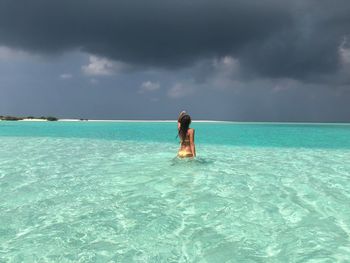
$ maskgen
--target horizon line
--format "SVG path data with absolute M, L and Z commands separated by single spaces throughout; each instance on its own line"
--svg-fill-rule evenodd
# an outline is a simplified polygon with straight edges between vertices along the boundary
M 239 121 L 219 120 L 192 120 L 192 122 L 203 123 L 207 122 L 208 123 L 221 123 L 244 124 L 313 124 L 317 125 L 318 124 L 322 125 L 326 124 L 343 125 L 350 125 L 350 122 L 321 122 L 309 121 L 311 122 L 303 121 Z M 177 122 L 176 118 L 175 120 L 166 119 L 148 119 L 144 120 L 132 119 L 89 119 L 81 118 L 77 119 L 71 118 L 58 118 L 57 122 L 58 121 L 65 122 Z M 39 120 L 42 121 L 47 121 L 46 119 L 34 118 L 29 119 L 24 117 L 22 120 L 17 120 L 15 121 L 35 122 Z M 7 121 L 1 119 L 0 121 Z
M 204 120 L 201 119 L 197 120 L 192 120 L 192 122 L 214 122 L 223 123 L 244 124 L 267 124 L 265 123 L 272 124 L 336 124 L 349 125 L 350 123 L 350 122 L 319 122 L 309 121 L 311 122 L 303 121 L 246 121 L 214 120 Z M 153 119 L 142 120 L 134 119 L 77 119 L 61 118 L 63 119 L 58 119 L 58 121 L 80 121 L 85 122 L 83 121 L 89 122 L 87 121 L 94 122 L 177 122 L 176 118 L 175 120 Z

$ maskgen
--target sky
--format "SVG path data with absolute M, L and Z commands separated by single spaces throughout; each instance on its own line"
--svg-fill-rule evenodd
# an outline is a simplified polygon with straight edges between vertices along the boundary
M 55 116 L 61 118 L 113 119 L 176 119 L 180 110 L 187 110 L 194 120 L 317 122 L 350 122 L 350 1 L 346 0 L 159 0 L 33 0 L 0 0 L 0 115 L 35 116 Z

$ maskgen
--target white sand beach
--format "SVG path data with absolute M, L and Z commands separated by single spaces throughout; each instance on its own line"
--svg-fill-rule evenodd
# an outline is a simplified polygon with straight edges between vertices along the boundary
M 177 120 L 111 120 L 105 119 L 101 120 L 91 119 L 86 119 L 82 120 L 78 119 L 60 119 L 57 121 L 64 121 L 68 122 L 75 121 L 80 121 L 99 122 L 177 122 Z M 231 122 L 229 121 L 225 121 L 207 120 L 194 120 L 191 122 L 211 122 L 215 123 L 222 122 Z
M 35 118 L 31 119 L 25 118 L 26 119 L 18 120 L 19 121 L 32 121 L 39 122 L 48 121 L 45 119 L 41 119 Z

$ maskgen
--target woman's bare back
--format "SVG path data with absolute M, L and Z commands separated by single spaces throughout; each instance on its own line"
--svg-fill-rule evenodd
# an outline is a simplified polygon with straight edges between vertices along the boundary
M 190 129 L 192 128 L 188 129 L 185 139 L 180 141 L 180 148 L 178 154 L 179 157 L 194 157 L 196 156 L 195 152 L 194 139 L 194 129 Z

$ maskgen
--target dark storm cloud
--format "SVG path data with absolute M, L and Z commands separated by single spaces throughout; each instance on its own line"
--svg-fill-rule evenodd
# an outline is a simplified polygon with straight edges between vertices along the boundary
M 301 2 L 293 7 L 293 25 L 284 30 L 276 31 L 268 37 L 259 42 L 254 41 L 246 45 L 244 53 L 240 55 L 244 58 L 243 62 L 249 66 L 254 65 L 263 76 L 301 78 L 305 80 L 317 81 L 318 77 L 323 74 L 333 74 L 342 66 L 339 57 L 339 47 L 344 37 L 348 36 L 350 32 L 350 1 L 330 1 L 322 0 L 320 1 L 309 1 Z
M 0 44 L 40 53 L 54 53 L 76 49 L 118 60 L 138 66 L 162 67 L 169 68 L 186 66 L 202 59 L 230 55 L 240 60 L 241 64 L 248 73 L 257 74 L 266 77 L 279 77 L 306 78 L 319 73 L 332 73 L 338 70 L 339 64 L 338 48 L 342 37 L 350 33 L 350 4 L 348 0 L 291 1 L 281 0 L 240 1 L 224 0 L 182 0 L 178 1 L 160 0 L 137 1 L 133 0 L 62 0 L 58 1 L 48 0 L 0 0 Z

